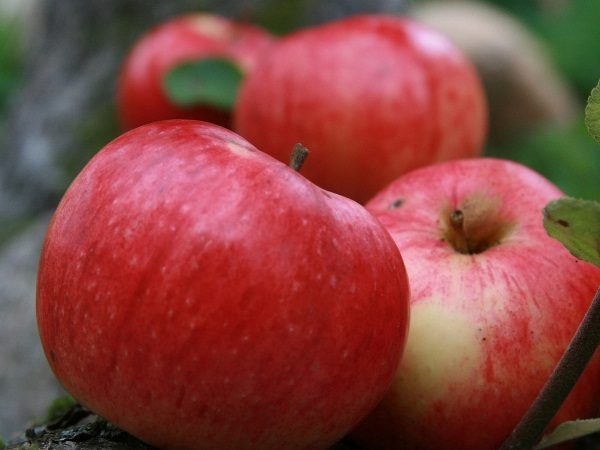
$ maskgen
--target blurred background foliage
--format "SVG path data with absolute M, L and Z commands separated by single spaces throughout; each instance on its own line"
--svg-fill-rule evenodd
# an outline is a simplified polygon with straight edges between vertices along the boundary
M 600 200 L 600 146 L 589 137 L 583 125 L 583 110 L 587 96 L 600 77 L 600 59 L 597 55 L 600 47 L 600 0 L 538 0 L 534 1 L 510 0 L 490 0 L 483 2 L 499 7 L 521 23 L 538 39 L 557 68 L 577 97 L 579 114 L 566 127 L 540 125 L 518 133 L 500 142 L 489 141 L 485 155 L 509 158 L 523 163 L 537 170 L 559 185 L 568 195 L 590 199 Z M 24 77 L 23 50 L 27 34 L 21 28 L 22 24 L 0 7 L 0 140 L 6 132 L 6 123 L 10 102 L 21 85 Z M 118 134 L 113 107 L 100 108 L 92 117 L 82 117 L 77 133 L 84 151 L 63 155 L 59 161 L 62 169 L 71 179 L 95 152 Z M 276 33 L 283 34 L 301 26 L 302 11 L 320 2 L 301 0 L 272 0 L 264 2 L 259 23 Z M 9 220 L 0 220 L 0 244 L 28 221 L 26 217 L 13 217 Z M 409 6 L 432 2 L 413 0 Z
M 18 23 L 9 15 L 0 16 L 0 142 L 4 141 L 5 128 L 9 102 L 18 88 L 22 80 L 23 70 L 23 49 L 21 35 L 18 28 Z M 10 220 L 4 220 L 0 217 L 0 246 L 31 221 L 24 217 L 20 217 Z M 5 163 L 0 160 L 0 164 Z
M 591 88 L 597 84 L 600 73 L 600 60 L 597 46 L 600 42 L 600 30 L 598 26 L 600 15 L 600 3 L 596 0 L 551 0 L 533 1 L 511 0 L 497 0 L 489 2 L 502 7 L 520 20 L 542 40 L 558 67 L 568 78 L 580 95 L 587 97 Z
M 22 47 L 20 44 L 17 22 L 6 16 L 0 16 L 0 127 L 6 112 L 8 101 L 11 95 L 19 85 L 23 69 L 22 64 Z
M 583 123 L 584 106 L 591 89 L 596 86 L 600 77 L 600 57 L 598 53 L 600 46 L 600 4 L 599 0 L 550 0 L 542 1 L 496 0 L 492 2 L 503 8 L 525 24 L 540 40 L 547 50 L 552 60 L 574 90 L 580 101 L 580 113 L 571 124 L 563 129 L 541 126 L 521 136 L 516 136 L 513 142 L 500 148 L 488 148 L 488 154 L 517 160 L 539 171 L 553 181 L 569 195 L 594 200 L 600 200 L 600 147 L 588 134 Z

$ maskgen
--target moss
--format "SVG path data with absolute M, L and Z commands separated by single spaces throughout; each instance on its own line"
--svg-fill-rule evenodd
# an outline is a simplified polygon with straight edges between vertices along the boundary
M 46 422 L 52 422 L 57 420 L 64 416 L 67 411 L 72 408 L 76 405 L 76 401 L 69 395 L 65 395 L 54 399 L 48 408 L 47 413 Z

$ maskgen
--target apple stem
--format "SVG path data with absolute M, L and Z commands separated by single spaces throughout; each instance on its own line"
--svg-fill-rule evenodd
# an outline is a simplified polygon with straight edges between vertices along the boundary
M 558 363 L 549 379 L 527 412 L 500 448 L 500 450 L 530 450 L 541 438 L 544 431 L 572 389 L 596 350 L 600 344 L 600 288 L 599 288 L 575 335 Z
M 455 249 L 459 252 L 465 254 L 469 254 L 470 250 L 465 233 L 464 228 L 464 214 L 460 209 L 456 209 L 450 213 L 450 225 L 453 231 L 452 236 L 452 243 Z
M 292 152 L 290 161 L 289 166 L 298 173 L 300 171 L 307 157 L 308 157 L 309 151 L 302 143 L 295 144 Z

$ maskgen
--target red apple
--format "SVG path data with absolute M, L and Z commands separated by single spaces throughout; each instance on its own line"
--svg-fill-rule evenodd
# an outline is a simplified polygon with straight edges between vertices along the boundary
M 411 325 L 406 349 L 392 387 L 381 404 L 357 430 L 356 436 L 371 449 L 393 449 L 496 450 L 507 437 L 541 389 L 574 334 L 600 283 L 600 269 L 576 259 L 558 242 L 544 232 L 541 209 L 551 200 L 563 195 L 554 185 L 530 169 L 509 161 L 482 158 L 444 163 L 414 171 L 396 180 L 368 203 L 367 207 L 391 233 L 403 256 L 411 285 Z M 552 426 L 564 420 L 589 417 L 597 411 L 600 399 L 600 359 L 596 357 L 554 419 Z
M 398 249 L 386 230 L 360 204 L 322 190 L 288 167 L 259 151 L 234 133 L 208 123 L 175 120 L 146 125 L 124 134 L 99 152 L 70 186 L 53 218 L 42 251 L 38 283 L 37 312 L 41 340 L 52 369 L 67 390 L 84 405 L 143 440 L 164 449 L 323 449 L 337 441 L 374 407 L 392 381 L 406 334 L 408 298 L 406 275 Z
M 262 150 L 285 162 L 290 146 L 299 141 L 308 146 L 314 156 L 303 168 L 303 175 L 322 187 L 363 202 L 405 171 L 439 161 L 477 155 L 482 149 L 486 127 L 486 105 L 481 84 L 472 66 L 454 46 L 440 34 L 415 22 L 397 17 L 378 15 L 349 18 L 298 32 L 276 43 L 243 85 L 234 112 L 234 128 Z
M 272 44 L 273 38 L 268 32 L 254 25 L 235 22 L 229 19 L 208 13 L 194 13 L 172 19 L 161 24 L 144 36 L 136 43 L 121 67 L 117 90 L 117 107 L 122 127 L 126 130 L 154 121 L 177 118 L 185 118 L 203 120 L 220 124 L 226 126 L 230 126 L 230 112 L 210 106 L 199 105 L 187 108 L 176 105 L 168 98 L 163 85 L 166 74 L 181 63 L 207 58 L 222 57 L 230 60 L 245 73 L 250 72 L 263 54 Z

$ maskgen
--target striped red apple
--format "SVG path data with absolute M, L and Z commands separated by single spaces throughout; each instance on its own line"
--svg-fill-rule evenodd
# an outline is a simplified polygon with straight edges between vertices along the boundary
M 341 438 L 377 404 L 392 381 L 405 340 L 408 310 L 408 288 L 403 262 L 394 241 L 380 223 L 359 204 L 319 188 L 292 169 L 261 152 L 234 133 L 212 124 L 178 120 L 152 123 L 126 133 L 102 149 L 79 174 L 63 198 L 51 222 L 42 252 L 38 281 L 37 314 L 42 345 L 55 375 L 72 395 L 90 409 L 148 443 L 163 449 L 325 449 Z
M 414 21 L 396 16 L 368 15 L 347 18 L 296 32 L 276 42 L 243 84 L 234 112 L 234 129 L 264 151 L 283 161 L 287 160 L 289 148 L 299 141 L 311 149 L 313 156 L 303 169 L 303 174 L 317 185 L 361 202 L 366 201 L 393 179 L 414 168 L 445 160 L 477 155 L 481 152 L 486 132 L 486 102 L 479 78 L 467 58 L 442 35 Z
M 165 83 L 169 72 L 181 64 L 216 58 L 225 59 L 245 77 L 252 69 L 275 40 L 272 35 L 258 26 L 235 21 L 231 19 L 210 13 L 191 13 L 164 21 L 144 35 L 135 43 L 121 67 L 117 87 L 117 95 L 116 102 L 121 126 L 125 131 L 153 121 L 169 119 L 194 119 L 207 121 L 230 127 L 230 110 L 213 104 L 177 104 L 170 96 Z M 203 89 L 201 78 L 197 83 L 196 89 Z
M 396 180 L 372 199 L 366 206 L 391 233 L 404 258 L 411 288 L 411 325 L 406 350 L 392 387 L 381 404 L 357 430 L 355 436 L 370 449 L 395 449 L 494 450 L 500 447 L 541 389 L 574 334 L 600 283 L 600 269 L 571 255 L 561 243 L 549 237 L 543 227 L 541 209 L 550 201 L 564 195 L 542 176 L 519 164 L 502 160 L 481 158 L 443 163 L 414 171 Z M 554 426 L 565 420 L 590 417 L 597 412 L 600 398 L 600 355 L 596 355 L 550 425 Z

